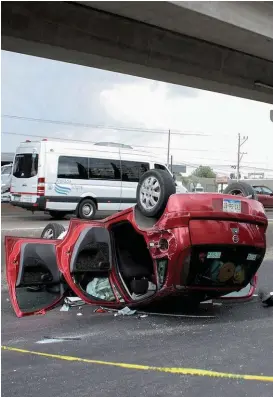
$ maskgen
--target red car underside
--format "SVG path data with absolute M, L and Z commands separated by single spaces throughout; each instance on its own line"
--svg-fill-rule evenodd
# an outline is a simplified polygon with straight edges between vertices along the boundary
M 223 200 L 234 200 L 234 196 L 215 194 L 175 194 L 170 197 L 163 215 L 158 219 L 144 217 L 136 206 L 100 221 L 84 221 L 76 219 L 71 220 L 68 232 L 63 240 L 48 240 L 29 238 L 7 237 L 5 241 L 8 286 L 13 306 L 18 316 L 44 312 L 56 305 L 67 291 L 67 286 L 78 296 L 88 303 L 118 308 L 128 305 L 137 306 L 146 305 L 154 301 L 162 302 L 169 297 L 176 296 L 178 300 L 185 296 L 218 297 L 243 288 L 251 282 L 263 260 L 266 248 L 265 235 L 268 223 L 263 207 L 259 202 L 240 197 L 240 213 L 223 211 Z M 108 282 L 112 293 L 111 297 L 105 295 L 104 298 L 87 293 L 87 285 L 95 280 Z M 44 294 L 52 294 L 51 300 L 39 297 L 40 303 L 34 302 L 34 294 L 27 289 L 32 286 L 45 286 Z M 24 307 L 20 302 L 21 291 L 27 294 L 30 305 Z M 57 286 L 56 292 L 49 288 Z

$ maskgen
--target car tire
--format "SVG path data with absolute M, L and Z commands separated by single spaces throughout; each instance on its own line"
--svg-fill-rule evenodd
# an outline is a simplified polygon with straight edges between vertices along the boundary
M 56 223 L 49 223 L 43 230 L 41 234 L 41 238 L 46 239 L 58 239 L 58 238 L 65 230 L 64 226 L 60 224 Z
M 157 169 L 152 169 L 143 174 L 139 181 L 137 188 L 137 205 L 139 209 L 142 214 L 148 217 L 160 217 L 164 211 L 169 198 L 171 195 L 176 193 L 176 188 L 175 183 L 172 177 L 168 171 Z
M 223 192 L 224 194 L 241 195 L 245 197 L 247 197 L 251 199 L 257 200 L 257 195 L 255 191 L 252 186 L 247 183 L 243 182 L 233 182 L 226 187 Z
M 88 198 L 81 201 L 78 206 L 77 214 L 80 219 L 92 220 L 95 217 L 96 211 L 97 210 L 95 202 L 91 199 Z
M 49 215 L 54 219 L 59 220 L 63 219 L 67 214 L 66 212 L 60 211 L 49 211 Z

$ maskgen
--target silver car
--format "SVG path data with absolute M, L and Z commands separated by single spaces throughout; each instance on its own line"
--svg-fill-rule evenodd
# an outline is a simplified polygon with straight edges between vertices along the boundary
M 12 171 L 12 164 L 6 164 L 8 165 L 3 165 L 1 168 L 1 194 L 8 192 L 9 192 L 11 183 Z

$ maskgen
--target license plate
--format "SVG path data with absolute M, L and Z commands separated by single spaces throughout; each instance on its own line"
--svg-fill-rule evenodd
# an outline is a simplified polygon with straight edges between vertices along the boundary
M 255 254 L 248 254 L 247 259 L 247 260 L 251 261 L 255 261 L 257 259 L 257 255 Z
M 32 203 L 32 196 L 30 195 L 22 195 L 21 198 L 21 202 L 26 203 Z
M 227 199 L 223 199 L 223 210 L 224 212 L 241 213 L 241 201 L 239 200 Z
M 220 259 L 221 257 L 221 252 L 208 252 L 207 254 L 207 258 L 210 259 Z

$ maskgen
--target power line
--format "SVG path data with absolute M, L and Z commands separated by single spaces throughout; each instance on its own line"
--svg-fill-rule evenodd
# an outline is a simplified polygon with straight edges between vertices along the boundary
M 32 138 L 32 137 L 37 138 L 45 138 L 45 136 L 44 135 L 32 134 L 27 134 L 23 133 L 13 132 L 2 131 L 2 134 L 10 135 L 21 136 Z M 96 143 L 95 141 L 85 140 L 74 139 L 70 138 L 54 137 L 48 136 L 49 139 L 65 141 L 71 142 L 90 143 Z M 167 149 L 163 147 L 142 145 L 136 145 L 132 144 L 132 146 L 139 148 L 143 148 L 158 149 L 166 150 Z M 273 171 L 273 169 L 262 168 L 244 165 L 241 165 L 242 168 L 269 171 Z M 215 158 L 198 157 L 198 159 L 203 160 L 213 160 L 217 161 L 218 160 L 225 161 L 230 164 L 230 160 Z M 208 165 L 214 167 L 227 167 L 230 165 L 228 164 L 222 164 L 220 165 L 208 163 L 204 165 Z M 192 151 L 200 151 L 197 149 L 185 149 L 175 148 L 171 150 Z M 183 162 L 183 165 L 192 165 L 197 167 L 201 164 L 199 163 L 193 163 Z M 208 151 L 206 150 L 201 150 L 206 152 Z
M 96 143 L 95 141 L 85 140 L 73 139 L 69 138 L 53 137 L 49 136 L 47 137 L 54 140 L 58 140 L 71 142 L 90 143 Z M 45 135 L 29 134 L 11 132 L 7 132 L 3 131 L 2 134 L 10 135 L 27 136 L 25 137 L 45 138 Z M 217 158 L 213 158 L 201 157 L 198 156 L 198 159 L 203 160 L 221 160 L 230 163 L 230 160 L 226 160 Z M 134 145 L 132 143 L 132 146 L 144 148 L 148 148 L 153 149 L 157 148 L 165 150 L 167 149 L 163 147 L 146 146 Z M 185 150 L 183 149 L 179 149 L 179 148 L 175 150 Z M 203 151 L 207 152 L 207 149 Z M 186 148 L 185 151 L 187 151 Z
M 73 122 L 67 121 L 54 120 L 38 118 L 34 118 L 14 115 L 2 115 L 2 118 L 6 118 L 13 119 L 28 121 L 62 125 L 68 125 L 76 127 L 92 128 L 97 129 L 106 129 L 120 131 L 127 131 L 147 133 L 160 134 L 168 135 L 168 130 L 138 128 L 128 127 L 130 128 L 124 127 L 118 127 L 93 124 Z M 176 130 L 172 130 L 172 135 L 189 136 L 212 136 L 211 134 L 207 134 L 199 132 L 192 132 L 188 131 L 184 132 Z
M 11 135 L 15 135 L 27 137 L 44 138 L 46 137 L 44 135 L 30 134 L 23 133 L 13 132 L 2 131 L 2 134 Z M 52 137 L 47 135 L 50 139 L 59 140 L 87 143 L 96 143 L 96 141 L 84 140 L 68 138 L 58 137 Z M 201 152 L 206 152 L 209 150 L 205 149 L 197 149 L 177 148 L 171 148 L 171 150 L 179 151 L 194 152 L 192 151 Z M 129 144 L 131 145 L 138 148 L 144 148 L 159 149 L 166 150 L 166 147 L 160 146 L 155 146 L 141 145 Z M 227 150 L 217 150 L 217 152 L 221 151 L 222 152 L 227 152 Z
M 53 137 L 48 136 L 48 138 L 55 140 L 67 141 L 70 142 L 91 143 L 97 143 L 94 141 L 73 139 L 69 138 Z M 44 135 L 32 134 L 26 134 L 22 133 L 10 132 L 2 131 L 3 134 L 20 136 L 40 138 L 45 138 Z M 218 161 L 216 160 L 226 161 L 226 162 L 230 163 L 230 160 L 221 159 L 217 158 L 213 158 L 199 157 L 198 155 L 198 159 L 203 160 L 213 160 Z M 133 146 L 143 148 L 147 148 L 154 149 L 156 148 L 165 150 L 166 148 L 162 147 L 135 145 L 131 145 Z M 250 169 L 264 170 L 273 171 L 273 169 L 259 168 L 258 167 L 246 166 L 242 165 L 242 167 Z M 220 167 L 228 167 L 229 164 L 221 164 Z M 180 150 L 191 151 L 191 149 L 180 149 L 178 148 L 174 150 Z M 217 165 L 209 163 L 211 164 L 208 165 L 215 167 Z M 198 163 L 191 163 L 198 166 L 199 166 Z M 198 151 L 197 148 L 196 151 Z

